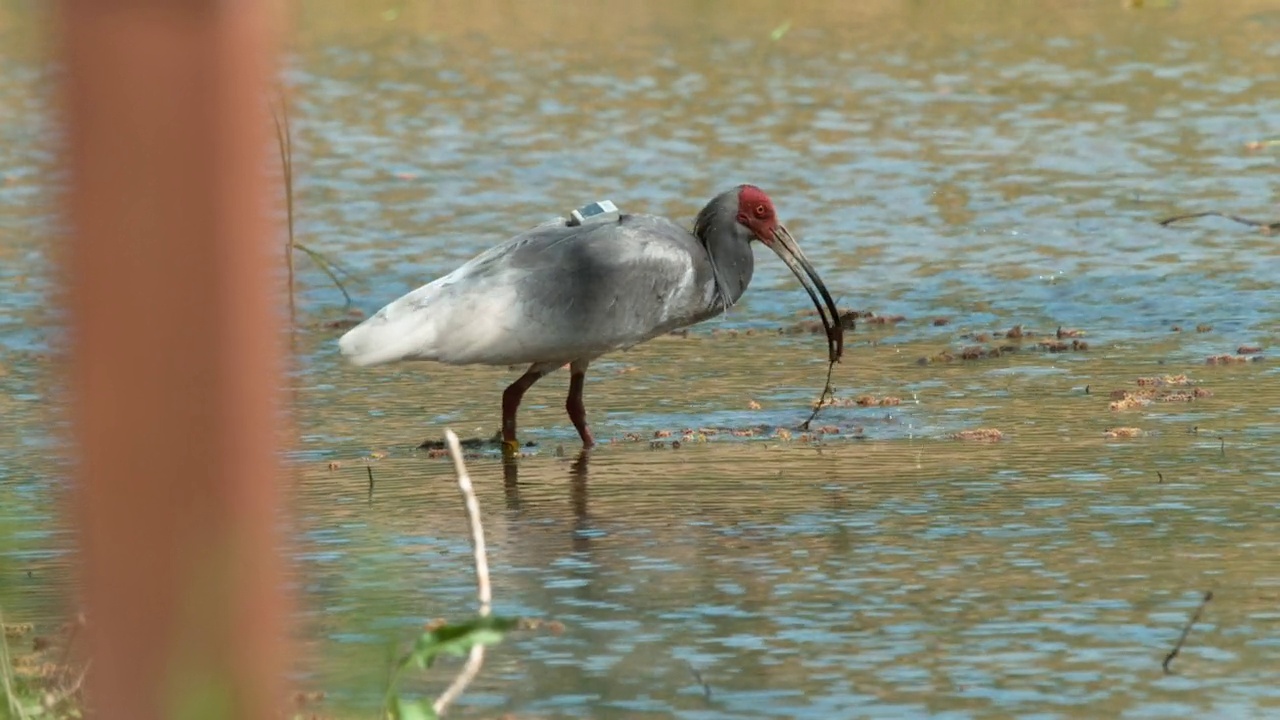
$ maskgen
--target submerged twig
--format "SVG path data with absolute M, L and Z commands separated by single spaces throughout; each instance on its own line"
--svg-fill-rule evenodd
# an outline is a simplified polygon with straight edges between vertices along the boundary
M 831 360 L 829 363 L 825 384 L 821 395 L 811 414 L 799 427 L 800 430 L 809 430 L 811 422 L 815 419 L 818 414 L 823 407 L 826 400 L 829 396 L 834 400 L 834 391 L 831 382 L 835 364 L 838 360 Z
M 1179 653 L 1185 642 L 1193 626 L 1196 624 L 1207 604 L 1213 597 L 1213 591 L 1207 591 L 1202 600 L 1183 629 L 1179 638 L 1173 649 L 1169 652 L 1162 663 L 1162 667 L 1165 674 L 1170 674 L 1169 664 Z
M 454 465 L 458 486 L 464 500 L 471 531 L 477 587 L 478 614 L 482 617 L 490 616 L 492 598 L 484 535 L 478 501 L 464 463 L 462 450 L 457 436 L 451 429 L 445 429 L 445 436 Z M 434 702 L 433 709 L 437 716 L 443 715 L 445 709 L 461 695 L 478 674 L 484 661 L 485 645 L 477 643 L 471 648 L 465 665 L 453 682 Z
M 698 669 L 690 662 L 686 661 L 694 679 L 701 685 L 706 699 L 710 700 L 712 696 L 712 691 L 710 685 L 706 682 Z
M 1166 226 L 1184 220 L 1213 216 L 1225 218 L 1249 226 L 1262 228 L 1268 231 L 1280 231 L 1280 221 L 1272 222 L 1258 221 L 1232 214 L 1213 211 L 1207 211 L 1175 216 L 1159 221 L 1159 225 Z

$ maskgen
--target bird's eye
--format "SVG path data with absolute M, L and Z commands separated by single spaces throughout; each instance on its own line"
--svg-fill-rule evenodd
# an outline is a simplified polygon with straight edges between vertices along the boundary
M 766 217 L 768 212 L 767 207 L 762 204 L 757 204 L 754 209 L 754 213 L 757 217 L 762 218 Z

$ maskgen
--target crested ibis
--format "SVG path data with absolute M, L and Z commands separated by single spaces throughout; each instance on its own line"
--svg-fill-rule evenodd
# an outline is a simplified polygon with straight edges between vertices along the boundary
M 697 215 L 691 231 L 667 218 L 644 214 L 623 214 L 606 200 L 529 229 L 471 259 L 453 271 L 393 301 L 339 338 L 339 349 L 354 365 L 369 366 L 405 360 L 435 361 L 446 364 L 528 365 L 528 370 L 503 391 L 501 432 L 506 453 L 516 451 L 516 415 L 524 393 L 542 377 L 568 363 L 572 377 L 565 408 L 585 447 L 594 445 L 583 401 L 584 376 L 591 361 L 611 351 L 629 348 L 655 337 L 718 316 L 739 300 L 752 278 L 754 262 L 751 241 L 758 240 L 779 255 L 810 295 L 826 330 L 830 361 L 838 361 L 843 350 L 843 332 L 836 306 L 818 274 L 777 216 L 771 199 L 758 187 L 742 184 L 711 199 Z

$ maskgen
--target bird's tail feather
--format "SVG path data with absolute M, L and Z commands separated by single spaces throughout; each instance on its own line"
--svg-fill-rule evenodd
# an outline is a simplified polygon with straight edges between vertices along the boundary
M 352 364 L 359 366 L 374 366 L 423 356 L 423 348 L 429 344 L 424 334 L 430 334 L 431 328 L 420 323 L 395 322 L 381 316 L 375 315 L 359 325 L 351 329 L 340 338 L 338 343 L 340 351 Z

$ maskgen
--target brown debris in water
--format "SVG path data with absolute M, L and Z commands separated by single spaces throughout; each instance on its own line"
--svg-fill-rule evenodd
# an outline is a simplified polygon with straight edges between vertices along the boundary
M 900 398 L 892 396 L 877 397 L 873 395 L 861 395 L 854 398 L 847 398 L 829 397 L 823 400 L 820 405 L 816 402 L 811 406 L 817 408 L 840 407 L 845 408 L 857 406 L 862 407 L 881 406 L 879 407 L 895 406 L 901 403 Z
M 1151 403 L 1151 395 L 1146 392 L 1132 392 L 1131 391 L 1113 391 L 1112 397 L 1117 398 L 1109 404 L 1110 411 L 1125 411 L 1143 407 Z
M 932 320 L 932 325 L 936 327 L 947 326 L 950 322 L 950 318 L 944 317 L 939 317 Z
M 760 410 L 762 407 L 758 402 L 754 400 L 750 400 L 747 406 L 749 410 Z
M 1168 385 L 1175 385 L 1179 386 L 1192 384 L 1193 381 L 1185 374 L 1172 375 L 1145 377 L 1139 377 L 1136 382 L 1140 386 L 1149 386 L 1156 387 Z
M 803 320 L 777 329 L 777 334 L 785 335 L 804 334 L 826 334 L 826 328 L 820 320 Z M 837 319 L 840 327 L 846 330 L 856 330 L 856 320 L 861 317 L 871 317 L 873 313 L 846 309 L 842 309 Z M 818 313 L 814 308 L 797 313 L 804 316 L 813 316 Z
M 978 428 L 954 433 L 949 436 L 953 439 L 968 441 L 991 442 L 997 442 L 1003 439 L 1004 435 L 999 429 L 993 428 Z
M 874 325 L 893 325 L 906 320 L 905 316 L 899 315 L 885 316 L 875 315 L 866 319 L 866 323 Z
M 1157 399 L 1162 402 L 1189 402 L 1194 400 L 1213 396 L 1212 391 L 1201 387 L 1196 387 L 1192 392 L 1178 391 L 1160 395 Z
M 960 349 L 958 356 L 947 349 L 934 355 L 918 358 L 917 364 L 923 366 L 950 363 L 956 360 L 969 361 L 992 359 L 1019 352 L 1020 348 L 1018 344 L 1004 344 L 997 346 L 971 345 Z M 1084 352 L 1090 349 L 1089 344 L 1084 340 L 1074 339 L 1069 342 L 1058 340 L 1041 340 L 1035 345 L 1038 349 L 1052 353 L 1067 352 Z M 983 333 L 966 337 L 973 340 L 983 342 L 990 340 L 990 335 Z M 1032 333 L 1021 330 L 1019 326 L 1008 332 L 1019 331 L 1023 335 L 1013 335 L 1014 339 L 1030 337 Z
M 1242 345 L 1237 348 L 1236 353 L 1239 355 L 1256 355 L 1262 352 L 1262 346 Z
M 7 623 L 3 625 L 4 636 L 7 638 L 17 638 L 28 634 L 34 631 L 34 626 L 30 623 Z
M 1067 338 L 1073 338 L 1085 335 L 1085 331 L 1078 329 L 1069 329 L 1059 326 L 1056 332 L 1056 337 L 1060 339 Z
M 792 434 L 790 430 L 786 428 L 778 427 L 774 433 L 774 437 L 783 441 L 790 441 L 792 438 Z
M 1006 332 L 1005 337 L 1009 339 L 1018 339 L 1024 336 L 1023 326 L 1020 324 L 1016 325 Z
M 1201 387 L 1196 387 L 1190 392 L 1182 390 L 1173 391 L 1169 390 L 1159 390 L 1149 385 L 1137 390 L 1113 390 L 1110 395 L 1113 400 L 1109 405 L 1109 409 L 1113 411 L 1125 411 L 1144 407 L 1154 402 L 1190 402 L 1197 399 L 1213 397 L 1212 391 Z
M 1208 324 L 1198 324 L 1194 330 L 1198 333 L 1204 333 L 1212 331 L 1213 327 Z
M 654 432 L 654 438 L 666 438 L 671 436 L 671 431 L 667 430 L 658 430 Z
M 1212 365 L 1245 363 L 1252 362 L 1258 362 L 1262 360 L 1262 356 L 1255 356 L 1220 354 L 1206 358 L 1206 364 Z
M 1171 327 L 1171 331 L 1174 332 L 1182 332 L 1182 329 L 1180 325 L 1175 324 Z
M 945 350 L 935 355 L 931 356 L 922 357 L 917 360 L 918 365 L 942 364 L 949 363 L 955 360 L 955 357 Z
M 517 621 L 517 630 L 531 630 L 535 631 L 543 629 L 555 635 L 560 635 L 565 631 L 565 627 L 564 623 L 556 620 L 545 620 L 538 618 L 521 617 Z
M 1115 427 L 1109 429 L 1104 432 L 1104 437 L 1109 438 L 1129 438 L 1138 437 L 1144 434 L 1141 429 L 1133 427 Z
M 329 461 L 327 466 L 329 471 L 336 471 L 342 468 L 342 464 L 340 461 Z

